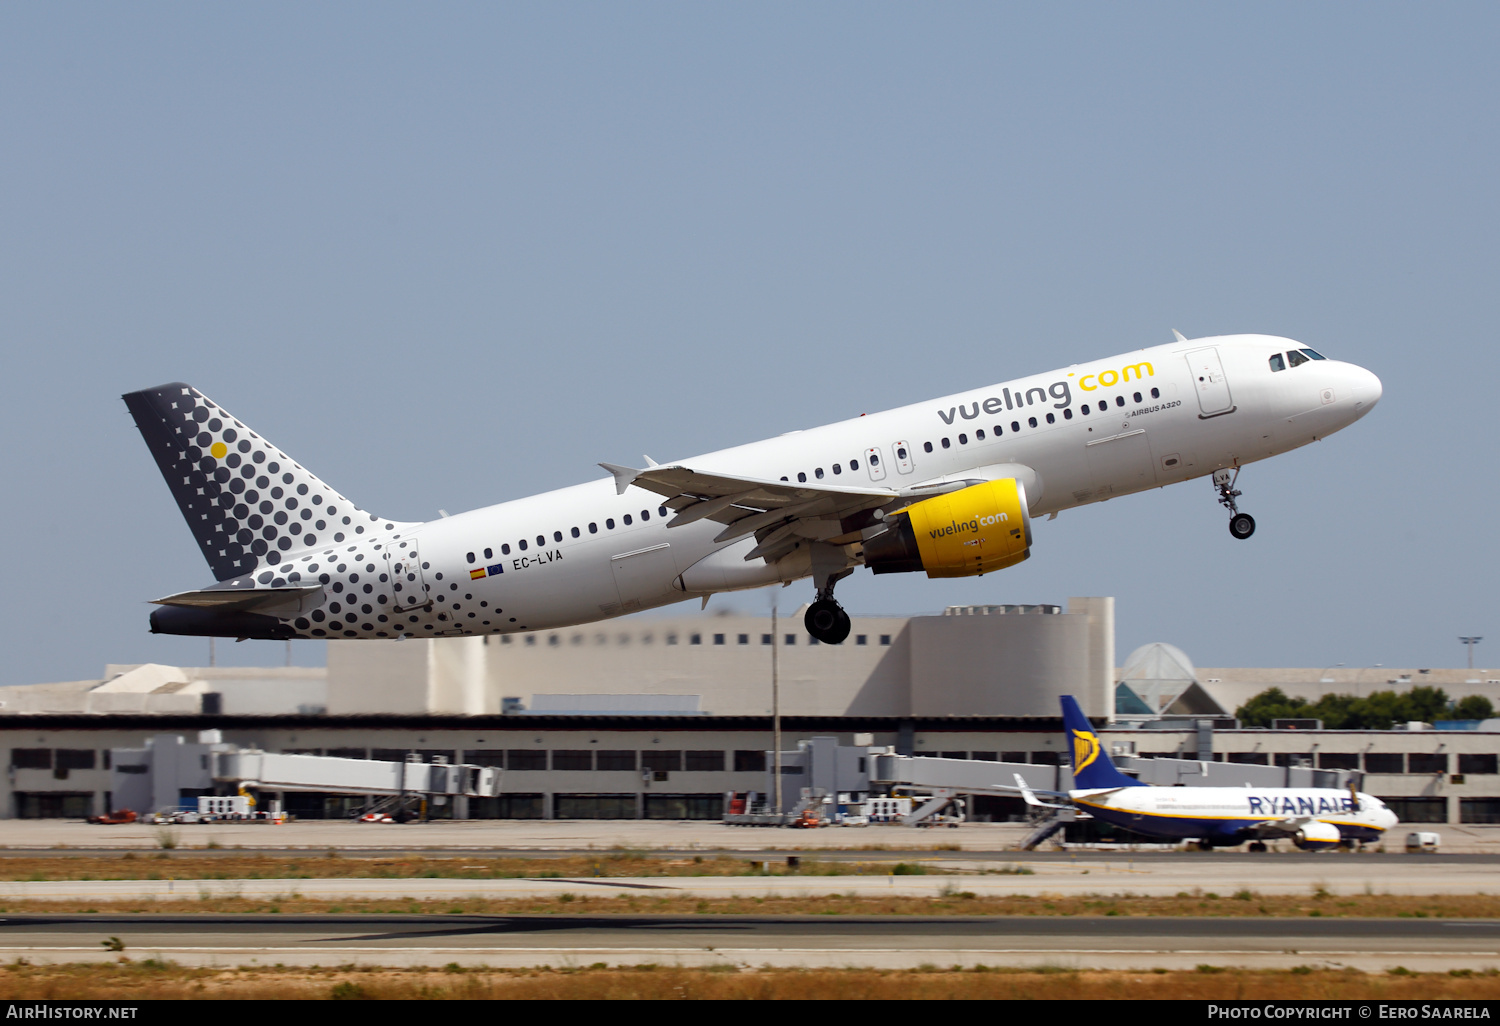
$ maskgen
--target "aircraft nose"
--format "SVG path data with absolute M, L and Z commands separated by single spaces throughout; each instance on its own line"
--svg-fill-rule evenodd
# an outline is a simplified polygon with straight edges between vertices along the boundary
M 1364 368 L 1350 364 L 1347 368 L 1350 388 L 1355 398 L 1355 409 L 1362 414 L 1366 413 L 1382 398 L 1383 388 L 1380 379 L 1372 372 Z

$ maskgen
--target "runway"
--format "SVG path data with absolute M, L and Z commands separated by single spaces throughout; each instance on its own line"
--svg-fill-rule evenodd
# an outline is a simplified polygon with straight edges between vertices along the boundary
M 1500 922 L 1456 920 L 1109 918 L 1039 917 L 886 917 L 602 916 L 556 915 L 511 917 L 406 915 L 276 916 L 33 915 L 0 917 L 0 959 L 25 958 L 35 963 L 154 957 L 191 965 L 343 965 L 520 967 L 657 964 L 694 966 L 911 968 L 921 965 L 1153 969 L 1189 969 L 1202 964 L 1256 968 L 1325 967 L 1377 972 L 1400 966 L 1416 971 L 1500 968 Z M 109 937 L 124 943 L 123 952 L 105 950 Z

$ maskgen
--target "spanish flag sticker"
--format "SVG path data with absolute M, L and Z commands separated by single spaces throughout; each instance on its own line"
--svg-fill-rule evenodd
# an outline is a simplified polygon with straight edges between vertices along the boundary
M 483 568 L 470 571 L 471 580 L 481 579 L 486 577 L 486 572 Z

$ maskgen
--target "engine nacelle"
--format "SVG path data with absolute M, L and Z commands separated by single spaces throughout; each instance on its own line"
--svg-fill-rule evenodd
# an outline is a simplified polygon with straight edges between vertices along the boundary
M 876 574 L 924 571 L 932 578 L 975 576 L 1008 567 L 1028 558 L 1031 541 L 1030 520 L 1024 487 L 1014 478 L 1004 478 L 922 500 L 886 517 L 887 531 L 864 541 L 864 563 Z
M 1335 847 L 1341 842 L 1341 835 L 1336 826 L 1322 822 L 1309 822 L 1294 834 L 1293 841 L 1297 848 L 1304 850 L 1323 850 Z

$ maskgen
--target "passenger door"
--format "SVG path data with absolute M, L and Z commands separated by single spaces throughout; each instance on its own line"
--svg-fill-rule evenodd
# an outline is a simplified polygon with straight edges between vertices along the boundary
M 1230 389 L 1217 349 L 1212 347 L 1194 351 L 1185 355 L 1192 377 L 1200 408 L 1200 418 L 1204 419 L 1233 412 L 1235 408 Z
M 425 581 L 417 540 L 413 538 L 387 546 L 385 555 L 390 579 L 393 583 L 393 612 L 402 612 L 422 607 L 428 603 L 428 587 Z

